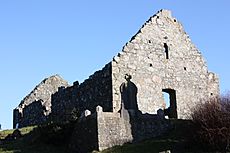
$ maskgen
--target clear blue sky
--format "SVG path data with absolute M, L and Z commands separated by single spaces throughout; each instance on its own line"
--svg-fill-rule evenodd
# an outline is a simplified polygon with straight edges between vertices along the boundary
M 0 3 L 0 103 L 0 121 L 3 129 L 12 128 L 12 111 L 20 102 L 41 80 L 54 74 L 59 74 L 71 84 L 76 80 L 82 81 L 95 71 L 101 68 L 107 63 L 121 50 L 123 46 L 139 29 L 145 21 L 159 10 L 163 8 L 172 10 L 174 16 L 183 24 L 186 31 L 190 36 L 193 42 L 200 50 L 204 56 L 208 64 L 209 70 L 216 72 L 220 76 L 221 90 L 222 93 L 230 89 L 229 79 L 230 77 L 230 29 L 230 0 L 199 0 L 201 1 L 188 0 L 184 1 L 180 0 L 118 0 L 111 1 L 107 0 L 23 0 L 1 0 Z

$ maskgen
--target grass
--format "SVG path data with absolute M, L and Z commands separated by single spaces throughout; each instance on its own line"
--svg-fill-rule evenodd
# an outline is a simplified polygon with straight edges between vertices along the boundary
M 194 145 L 189 143 L 186 139 L 188 134 L 192 134 L 189 130 L 191 127 L 190 121 L 178 120 L 172 120 L 174 125 L 174 129 L 165 135 L 160 137 L 138 143 L 132 144 L 126 144 L 122 146 L 116 146 L 105 150 L 99 153 L 155 153 L 164 152 L 169 150 L 173 153 L 204 153 L 200 149 L 195 147 Z M 65 139 L 60 139 L 58 138 L 62 138 L 62 135 L 70 135 L 68 134 L 61 133 L 56 130 L 58 126 L 52 125 L 50 126 L 46 126 L 42 128 L 34 127 L 29 127 L 20 129 L 24 137 L 17 140 L 8 142 L 9 143 L 0 144 L 0 153 L 69 153 L 71 152 L 65 144 L 64 142 L 62 143 Z M 1 138 L 5 137 L 9 134 L 13 132 L 13 130 L 0 131 Z M 58 145 L 54 143 L 48 143 L 55 141 L 59 142 Z M 92 153 L 98 153 L 100 152 L 94 151 Z
M 145 141 L 141 143 L 135 144 L 126 144 L 122 146 L 117 146 L 103 151 L 100 153 L 158 153 L 163 151 L 172 150 L 172 148 L 177 142 L 173 140 L 166 140 L 162 139 L 158 140 L 157 139 L 155 140 L 151 140 Z
M 136 144 L 126 144 L 122 146 L 116 146 L 105 150 L 100 152 L 96 152 L 96 151 L 93 153 L 165 153 L 168 151 L 170 151 L 172 153 L 219 153 L 217 152 L 208 152 L 204 151 L 197 147 L 192 145 L 193 144 L 189 145 L 184 141 L 180 141 L 169 139 L 158 138 L 156 139 L 149 140 Z
M 0 145 L 0 153 L 65 153 L 65 149 L 60 147 L 54 146 L 43 144 L 28 144 L 26 143 L 22 140 L 18 140 L 9 143 L 3 144 L 5 145 Z
M 39 136 L 34 134 L 35 133 L 34 131 L 37 127 L 35 126 L 31 126 L 33 127 L 27 127 L 19 129 L 20 130 L 23 137 L 13 141 L 5 142 L 2 145 L 0 142 L 0 153 L 64 153 L 66 152 L 66 148 L 62 146 L 58 146 L 43 144 L 45 143 L 40 142 L 32 143 L 33 139 L 37 139 L 35 137 Z M 3 130 L 5 131 L 0 131 L 0 139 L 4 139 L 8 134 L 12 134 L 14 130 Z M 33 134 L 33 138 L 31 138 L 31 134 Z
M 31 127 L 27 127 L 19 129 L 20 130 L 22 135 L 28 134 L 28 133 L 32 131 L 36 126 L 29 126 Z M 6 130 L 0 131 L 0 139 L 4 139 L 7 135 L 12 134 L 14 130 L 12 129 L 10 130 Z

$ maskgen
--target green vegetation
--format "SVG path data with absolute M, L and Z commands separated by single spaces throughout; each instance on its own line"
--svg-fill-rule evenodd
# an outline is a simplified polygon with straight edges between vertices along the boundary
M 217 150 L 223 152 L 229 152 L 230 150 L 230 95 L 225 95 L 227 96 L 223 96 L 220 98 L 214 98 L 204 102 L 199 105 L 195 108 L 193 112 L 192 117 L 193 124 L 195 128 L 193 130 L 194 136 L 193 136 L 196 140 L 197 144 L 198 144 L 207 150 Z
M 22 140 L 18 140 L 9 143 L 3 144 L 5 145 L 0 145 L 0 153 L 63 153 L 67 152 L 63 148 L 49 145 L 43 144 L 28 144 L 26 143 Z
M 70 152 L 66 150 L 65 146 L 59 145 L 48 144 L 45 142 L 42 141 L 47 140 L 48 140 L 47 137 L 52 137 L 53 135 L 57 135 L 59 134 L 52 131 L 55 128 L 51 128 L 54 126 L 48 126 L 47 124 L 45 129 L 43 126 L 39 127 L 34 127 L 36 126 L 30 127 L 29 127 L 18 129 L 20 130 L 23 137 L 20 138 L 16 140 L 7 141 L 3 143 L 0 142 L 0 153 L 64 153 L 68 152 L 69 153 Z M 3 140 L 8 134 L 12 134 L 14 130 L 5 130 L 0 132 L 1 139 Z M 44 132 L 47 131 L 46 133 Z M 43 137 L 44 139 L 41 138 Z
M 169 150 L 173 153 L 205 153 L 205 151 L 208 153 L 219 151 L 226 152 L 230 150 L 230 113 L 230 97 L 226 97 L 219 99 L 212 99 L 209 101 L 202 103 L 196 107 L 192 114 L 192 120 L 170 120 L 174 128 L 163 136 L 149 140 L 144 141 L 140 143 L 130 144 L 126 144 L 122 146 L 116 146 L 105 150 L 99 153 L 162 153 Z M 0 153 L 72 153 L 69 149 L 69 141 L 74 130 L 74 122 L 63 124 L 49 124 L 36 127 L 29 127 L 20 129 L 22 137 L 15 140 L 5 141 L 3 144 L 1 140 L 7 137 L 7 135 L 12 134 L 15 130 L 6 130 L 0 132 Z M 94 151 L 92 153 L 98 153 L 100 152 Z
M 0 153 L 68 153 L 72 153 L 68 148 L 68 142 L 66 138 L 70 137 L 73 126 L 73 122 L 68 124 L 51 124 L 35 127 L 31 127 L 20 129 L 20 130 L 24 136 L 14 141 L 10 141 L 6 143 L 0 145 Z M 173 126 L 174 124 L 174 129 L 164 136 L 134 144 L 126 144 L 122 146 L 117 146 L 103 151 L 100 153 L 158 153 L 164 151 L 170 150 L 171 152 L 182 153 L 188 152 L 193 153 L 191 152 L 199 153 L 198 149 L 195 149 L 193 145 L 187 145 L 188 143 L 186 139 L 190 133 L 189 129 L 191 129 L 191 121 L 179 120 L 172 120 Z M 8 130 L 0 132 L 3 138 L 8 134 L 12 134 L 13 130 Z M 94 153 L 98 153 L 95 150 Z
M 66 141 L 66 137 L 71 135 L 70 131 L 71 131 L 73 127 L 73 123 L 71 124 L 50 124 L 37 127 L 29 127 L 20 129 L 21 133 L 23 134 L 23 138 L 18 139 L 14 141 L 10 141 L 6 143 L 0 145 L 0 153 L 20 153 L 18 152 L 25 153 L 61 153 L 72 152 L 68 148 L 68 141 Z M 126 144 L 123 146 L 118 146 L 104 151 L 101 153 L 121 153 L 126 152 L 124 153 L 140 152 L 138 153 L 145 152 L 145 153 L 152 152 L 157 152 L 165 150 L 171 150 L 175 145 L 180 143 L 184 141 L 182 137 L 182 132 L 185 130 L 181 130 L 182 126 L 181 127 L 182 122 L 189 123 L 186 121 L 172 121 L 175 122 L 175 130 L 169 134 L 164 137 L 159 138 L 151 140 L 136 144 Z M 6 137 L 8 134 L 12 134 L 14 130 L 8 130 L 0 132 L 0 134 L 2 139 Z
M 168 139 L 168 140 L 161 139 L 157 140 L 157 139 L 155 140 L 151 140 L 136 144 L 127 144 L 123 146 L 119 146 L 108 149 L 101 152 L 102 153 L 158 153 L 162 151 L 172 150 L 172 147 L 179 142 L 172 140 Z
M 36 126 L 30 126 L 32 127 L 28 127 L 22 128 L 20 130 L 21 134 L 23 135 L 27 134 L 33 130 Z M 14 130 L 10 129 L 12 130 L 6 130 L 0 131 L 0 139 L 4 139 L 8 134 L 12 134 Z

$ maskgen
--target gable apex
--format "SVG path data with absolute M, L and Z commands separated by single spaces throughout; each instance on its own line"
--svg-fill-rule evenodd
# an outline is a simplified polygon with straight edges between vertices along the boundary
M 165 9 L 161 9 L 161 10 L 157 12 L 154 16 L 162 16 L 172 18 L 172 12 L 169 10 Z
M 190 43 L 193 47 L 196 52 L 199 52 L 196 48 L 191 41 L 189 37 L 184 30 L 182 25 L 181 23 L 177 21 L 177 19 L 172 16 L 172 12 L 169 10 L 163 9 L 159 11 L 155 14 L 156 15 L 151 16 L 142 26 L 134 36 L 124 45 L 120 54 L 122 54 L 122 52 L 129 52 L 136 53 L 142 50 L 144 46 L 148 48 L 143 49 L 145 50 L 152 50 L 153 45 L 159 44 L 160 43 L 161 45 L 165 43 L 176 43 L 175 45 L 177 46 L 182 43 Z M 118 59 L 119 57 L 115 56 L 114 58 Z

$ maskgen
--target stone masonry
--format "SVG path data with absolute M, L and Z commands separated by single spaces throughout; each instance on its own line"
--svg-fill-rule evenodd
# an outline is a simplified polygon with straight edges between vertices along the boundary
M 160 10 L 157 14 L 151 17 L 131 39 L 123 48 L 103 69 L 96 72 L 80 84 L 76 81 L 72 86 L 68 86 L 67 82 L 56 76 L 49 80 L 57 80 L 46 83 L 42 83 L 29 94 L 14 111 L 14 128 L 18 122 L 21 127 L 29 125 L 44 123 L 48 119 L 55 122 L 64 122 L 78 118 L 71 146 L 75 151 L 86 152 L 95 149 L 101 150 L 116 145 L 120 145 L 127 142 L 134 142 L 157 136 L 170 129 L 170 124 L 165 117 L 183 119 L 189 118 L 192 108 L 198 104 L 210 98 L 219 96 L 219 80 L 216 74 L 208 71 L 207 65 L 199 50 L 195 46 L 185 32 L 181 24 L 172 16 L 170 11 L 166 10 Z M 169 106 L 166 107 L 166 102 L 163 95 L 165 93 L 169 94 Z M 89 143 L 85 136 L 93 138 Z
M 100 151 L 117 145 L 121 145 L 125 143 L 136 142 L 158 136 L 168 131 L 172 127 L 169 120 L 165 120 L 159 113 L 154 115 L 144 114 L 140 113 L 134 116 L 127 114 L 129 117 L 127 118 L 122 115 L 122 113 L 114 112 L 103 112 L 103 108 L 99 106 L 96 107 L 96 112 L 92 114 L 89 110 L 85 111 L 78 121 L 72 134 L 70 144 L 70 148 L 75 151 L 83 153 L 92 151 L 93 150 L 98 150 Z
M 122 52 L 115 56 L 112 63 L 113 105 L 114 111 L 117 112 L 120 108 L 120 95 L 119 88 L 122 82 L 124 82 L 124 75 L 128 73 L 133 76 L 133 81 L 136 85 L 138 89 L 138 94 L 137 98 L 139 109 L 144 113 L 155 113 L 160 108 L 164 109 L 165 103 L 162 94 L 162 89 L 171 89 L 176 91 L 176 101 L 178 118 L 185 118 L 189 113 L 191 108 L 201 101 L 199 100 L 219 95 L 218 77 L 213 73 L 208 71 L 206 63 L 200 52 L 191 41 L 188 35 L 184 31 L 183 27 L 176 19 L 171 16 L 171 12 L 166 10 L 162 10 L 148 20 L 133 38 L 123 48 Z
M 14 109 L 14 113 L 13 126 L 15 129 L 17 124 L 18 127 L 23 127 L 31 125 L 35 125 L 43 123 L 46 121 L 47 117 L 51 112 L 51 95 L 58 91 L 58 88 L 63 87 L 67 87 L 68 85 L 69 84 L 58 75 L 55 75 L 50 77 L 43 80 L 40 84 L 35 87 L 33 91 L 22 100 L 18 107 Z
M 52 95 L 52 111 L 50 115 L 51 120 L 56 121 L 67 121 L 71 119 L 72 119 L 72 117 L 73 113 L 78 116 L 85 110 L 87 109 L 93 112 L 94 112 L 97 105 L 99 105 L 103 107 L 105 111 L 110 111 L 111 113 L 113 109 L 112 106 L 112 88 L 111 67 L 111 63 L 109 63 L 101 70 L 96 72 L 92 75 L 89 78 L 79 85 L 78 81 L 76 81 L 73 85 L 66 88 L 59 88 L 58 92 Z
M 102 69 L 91 76 L 76 89 L 76 92 L 72 92 L 75 85 L 55 94 L 53 97 L 52 104 L 54 115 L 54 117 L 61 118 L 69 113 L 73 108 L 81 112 L 88 109 L 94 112 L 97 105 L 102 106 L 105 111 L 118 112 L 121 106 L 121 99 L 120 86 L 125 80 L 125 74 L 130 74 L 132 77 L 132 81 L 136 86 L 138 91 L 137 96 L 137 102 L 139 110 L 143 113 L 148 113 L 152 114 L 156 113 L 158 109 L 166 109 L 166 103 L 163 96 L 163 92 L 168 93 L 172 99 L 170 103 L 176 112 L 176 118 L 181 118 L 181 119 L 189 117 L 190 112 L 193 107 L 202 100 L 219 95 L 219 81 L 217 75 L 211 72 L 209 72 L 205 61 L 200 52 L 191 41 L 189 37 L 185 32 L 182 26 L 176 19 L 171 16 L 171 12 L 167 10 L 161 10 L 155 15 L 151 17 L 123 48 L 121 52 L 113 58 L 113 60 Z

